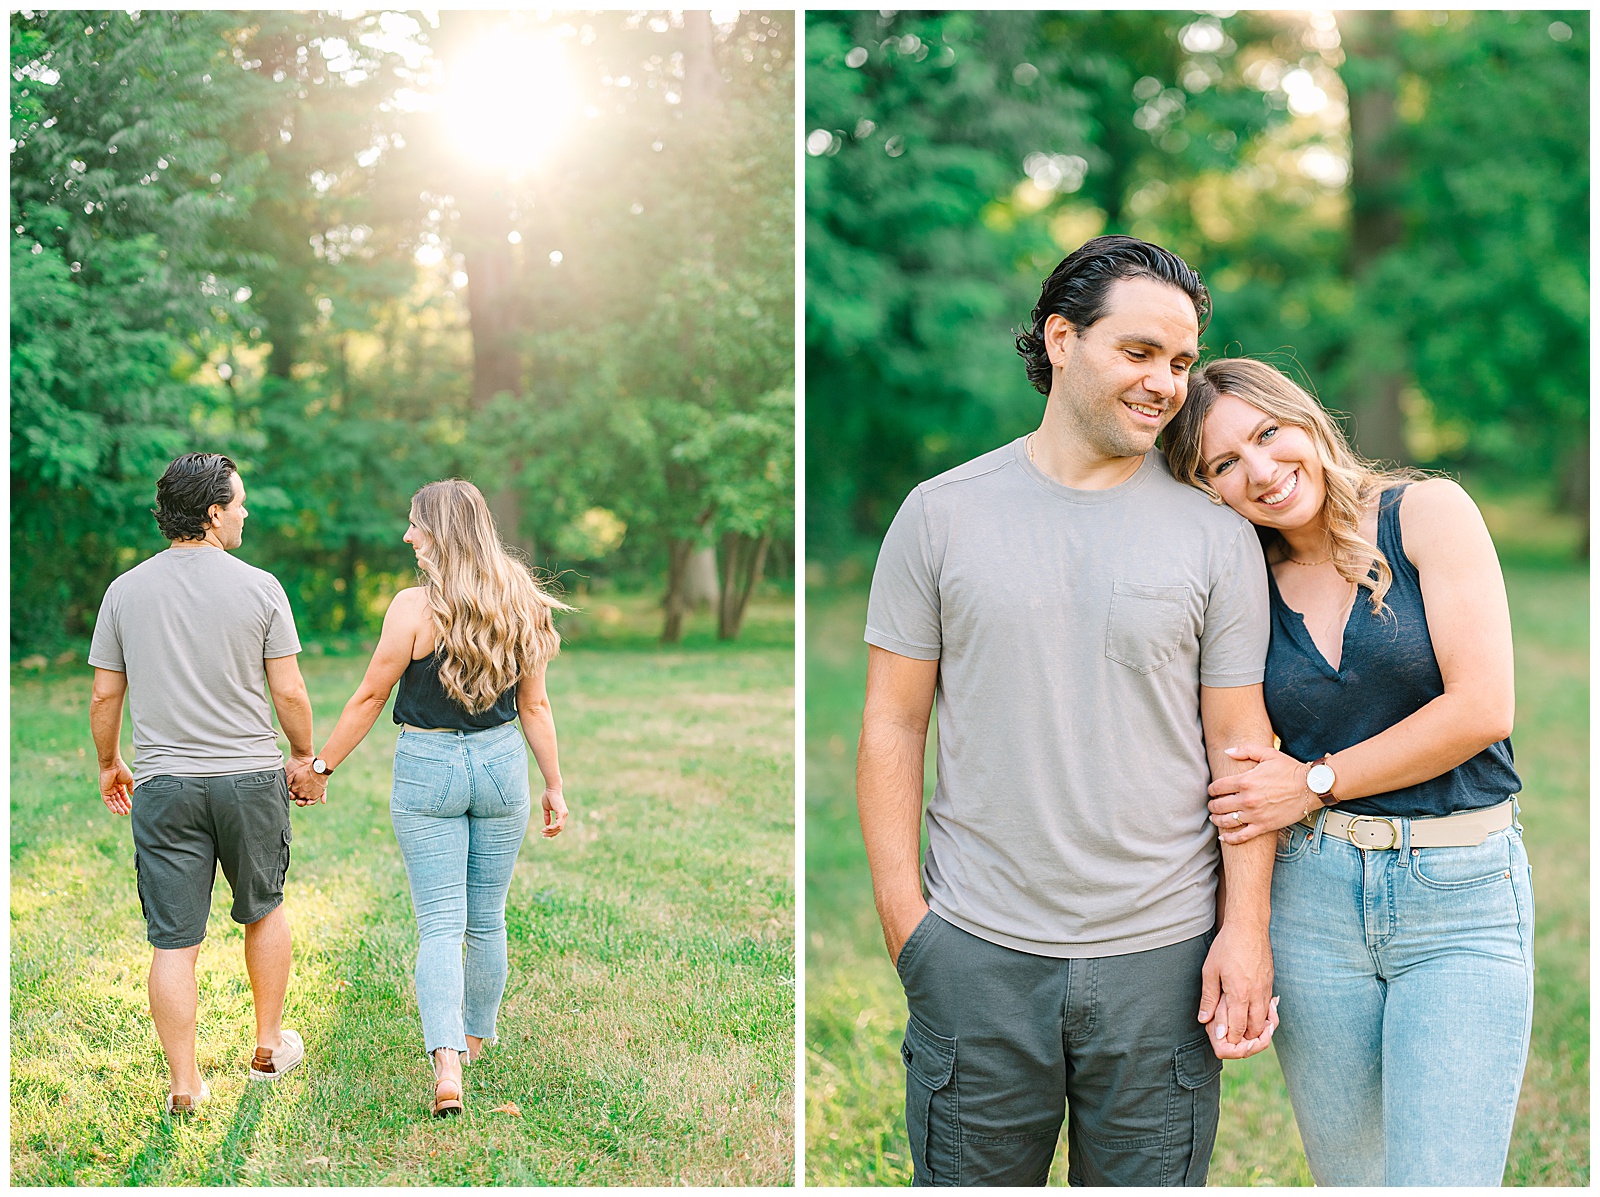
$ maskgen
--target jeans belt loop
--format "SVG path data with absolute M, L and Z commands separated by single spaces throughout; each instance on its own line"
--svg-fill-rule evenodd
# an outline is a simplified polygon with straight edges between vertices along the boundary
M 1329 808 L 1324 807 L 1317 814 L 1311 836 L 1310 848 L 1313 853 L 1319 853 L 1323 834 L 1323 827 L 1326 820 Z
M 1394 820 L 1400 828 L 1400 839 L 1396 849 L 1403 864 L 1410 860 L 1410 836 L 1412 823 L 1410 819 L 1401 818 Z

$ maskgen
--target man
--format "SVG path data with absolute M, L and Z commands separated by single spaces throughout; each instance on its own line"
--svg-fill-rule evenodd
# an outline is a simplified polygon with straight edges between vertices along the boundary
M 173 460 L 157 485 L 156 521 L 172 546 L 115 579 L 100 607 L 88 660 L 96 669 L 90 711 L 103 799 L 114 815 L 132 815 L 138 893 L 153 953 L 148 984 L 150 1008 L 169 1068 L 168 1114 L 192 1113 L 210 1094 L 196 1064 L 196 963 L 209 914 L 217 862 L 233 888 L 232 918 L 244 925 L 245 959 L 254 998 L 257 1048 L 248 1073 L 253 1080 L 273 1081 L 302 1062 L 304 1048 L 299 1034 L 280 1025 L 291 962 L 291 934 L 282 903 L 291 842 L 287 780 L 263 689 L 267 686 L 290 747 L 297 792 L 314 801 L 322 792 L 312 774 L 312 711 L 295 657 L 300 648 L 286 594 L 275 578 L 228 555 L 241 544 L 246 511 L 244 486 L 233 462 L 220 454 L 192 453 Z M 119 755 L 124 694 L 130 698 L 136 760 L 132 773 Z
M 1044 1184 L 1067 1104 L 1070 1184 L 1203 1185 L 1215 1133 L 1222 1058 L 1259 1051 L 1269 1034 L 1272 967 L 1268 930 L 1273 841 L 1222 847 L 1206 818 L 1210 777 L 1240 771 L 1224 749 L 1271 739 L 1260 690 L 1268 635 L 1267 580 L 1257 537 L 1245 520 L 1171 478 L 1154 441 L 1183 401 L 1210 299 L 1197 274 L 1174 254 L 1130 237 L 1099 237 L 1066 258 L 1045 283 L 1031 330 L 1017 340 L 1031 380 L 1049 399 L 1038 430 L 921 485 L 906 499 L 885 539 L 874 574 L 865 637 L 871 647 L 858 768 L 858 807 L 886 944 L 908 995 L 906 1120 L 917 1184 Z M 926 731 L 938 693 L 938 780 L 926 814 L 928 845 L 919 885 L 918 852 Z

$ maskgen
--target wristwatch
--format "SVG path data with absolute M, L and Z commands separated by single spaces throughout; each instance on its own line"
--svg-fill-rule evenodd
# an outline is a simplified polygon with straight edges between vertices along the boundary
M 319 756 L 315 758 L 312 763 L 312 771 L 316 774 L 323 777 L 331 776 L 333 768 L 329 766 L 325 760 Z
M 1332 791 L 1336 783 L 1336 775 L 1328 762 L 1332 754 L 1325 754 L 1322 758 L 1312 764 L 1306 776 L 1305 783 L 1308 789 L 1326 806 L 1332 807 L 1341 800 L 1332 795 Z

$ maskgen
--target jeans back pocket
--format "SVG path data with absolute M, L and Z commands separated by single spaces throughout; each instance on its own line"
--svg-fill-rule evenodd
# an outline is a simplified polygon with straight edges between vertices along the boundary
M 509 809 L 516 810 L 531 803 L 531 796 L 527 755 L 518 744 L 517 750 L 481 764 L 480 768 L 490 779 L 504 806 Z
M 403 732 L 394 757 L 391 809 L 420 814 L 436 814 L 441 811 L 450 792 L 454 769 L 451 761 L 423 752 L 407 751 L 406 737 Z

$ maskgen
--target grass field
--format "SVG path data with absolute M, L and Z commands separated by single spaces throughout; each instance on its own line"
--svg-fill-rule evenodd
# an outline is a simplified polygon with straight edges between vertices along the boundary
M 307 1064 L 272 1087 L 245 1080 L 253 1033 L 240 930 L 227 918 L 227 883 L 219 881 L 200 969 L 200 1060 L 214 1096 L 199 1119 L 172 1124 L 159 1113 L 167 1077 L 144 997 L 149 955 L 136 898 L 129 822 L 111 817 L 99 800 L 87 715 L 90 671 L 82 665 L 13 673 L 11 808 L 11 1179 L 16 1185 L 789 1184 L 794 1176 L 793 626 L 791 600 L 773 597 L 754 606 L 743 644 L 717 645 L 700 618 L 679 649 L 657 649 L 648 602 L 609 597 L 549 671 L 571 822 L 559 840 L 526 839 L 508 900 L 511 973 L 496 1046 L 467 1072 L 467 1114 L 437 1123 L 426 1116 L 430 1088 L 411 982 L 415 934 L 406 879 L 386 813 L 395 726 L 385 717 L 331 784 L 327 806 L 294 811 L 295 839 L 286 902 L 297 940 L 286 1022 L 305 1033 Z M 301 661 L 316 708 L 319 745 L 365 666 L 364 656 L 305 654 Z
M 903 1122 L 904 1071 L 897 1054 L 906 1016 L 904 995 L 884 950 L 854 808 L 853 775 L 865 672 L 864 589 L 813 589 L 807 600 L 806 888 L 806 1180 L 815 1185 L 905 1184 L 912 1173 Z M 1536 892 L 1536 1003 L 1532 1047 L 1504 1183 L 1511 1185 L 1583 1186 L 1589 1183 L 1588 575 L 1570 568 L 1519 566 L 1507 569 L 1517 651 L 1516 759 L 1524 782 L 1523 819 Z M 1307 1185 L 1311 1184 L 1279 1069 L 1270 1052 L 1224 1070 L 1220 1131 L 1208 1181 L 1213 1185 Z M 1052 1184 L 1065 1183 L 1065 1137 L 1052 1170 Z

